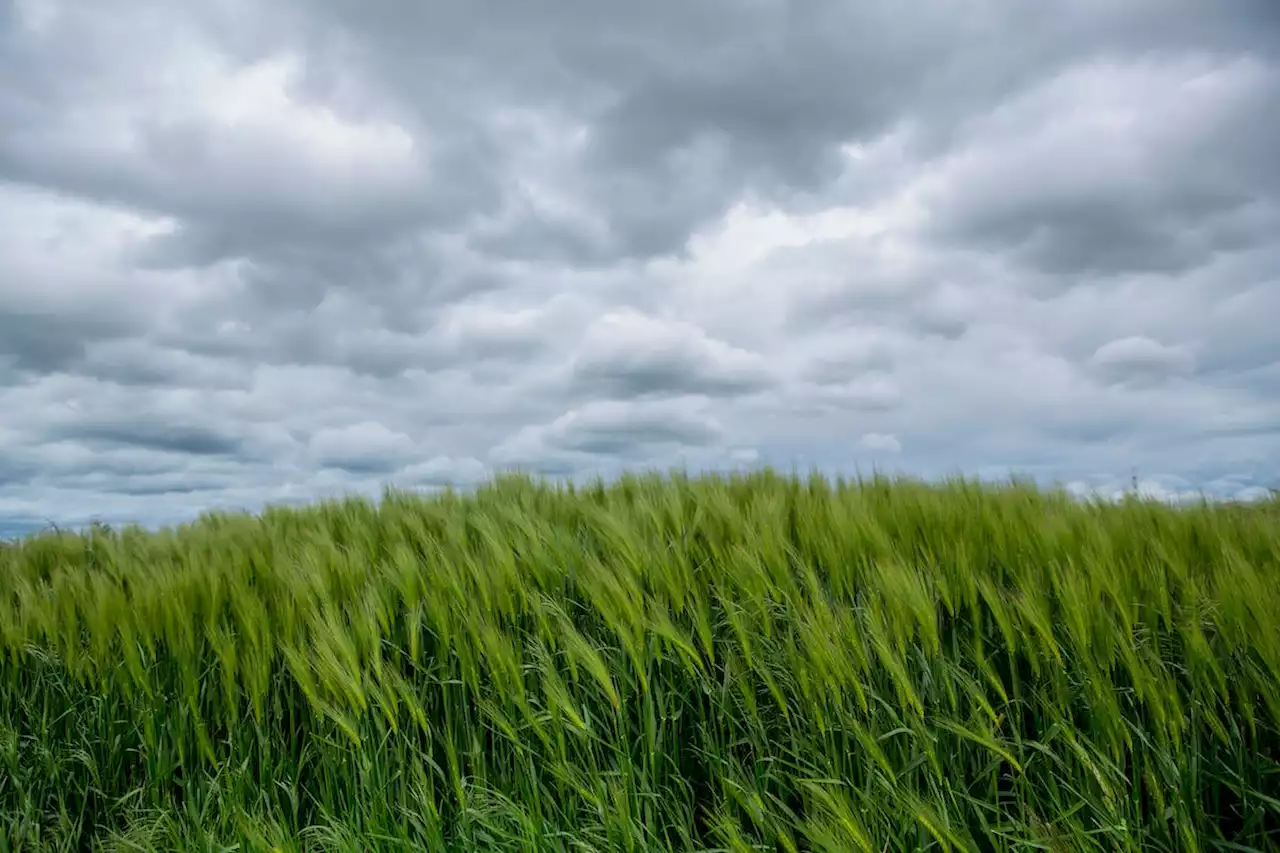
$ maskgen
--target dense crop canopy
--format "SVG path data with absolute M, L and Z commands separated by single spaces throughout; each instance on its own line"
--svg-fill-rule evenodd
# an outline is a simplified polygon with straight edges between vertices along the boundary
M 505 477 L 468 496 L 386 494 L 378 504 L 355 499 L 247 516 L 211 515 L 179 530 L 41 534 L 0 550 L 0 849 L 586 851 L 1166 850 L 1275 849 L 1280 843 L 1280 503 L 1172 508 L 1142 501 L 1091 505 L 1022 485 L 806 480 L 765 473 L 727 477 L 645 476 L 574 490 Z

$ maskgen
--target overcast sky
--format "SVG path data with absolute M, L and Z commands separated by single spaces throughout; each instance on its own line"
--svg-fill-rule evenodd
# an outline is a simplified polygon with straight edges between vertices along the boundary
M 783 466 L 1000 476 L 1012 470 L 1079 489 L 1121 489 L 1136 469 L 1148 491 L 1248 496 L 1280 484 L 1280 6 L 1273 0 L 936 0 L 465 0 L 0 0 L 0 532 L 89 519 L 168 524 L 207 508 L 244 507 L 382 487 L 466 484 L 513 465 L 548 475 L 610 474 L 625 468 Z

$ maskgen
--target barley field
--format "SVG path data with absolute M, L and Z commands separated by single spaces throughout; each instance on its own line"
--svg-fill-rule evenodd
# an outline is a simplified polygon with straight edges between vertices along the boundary
M 642 475 L 570 489 L 507 475 L 465 495 L 395 493 L 246 515 L 211 514 L 178 529 L 42 533 L 0 549 L 0 851 L 675 851 L 871 853 L 886 851 L 1240 851 L 1280 849 L 1280 501 L 1171 507 L 1150 502 L 1086 503 L 1029 485 L 799 477 L 767 472 L 718 476 Z

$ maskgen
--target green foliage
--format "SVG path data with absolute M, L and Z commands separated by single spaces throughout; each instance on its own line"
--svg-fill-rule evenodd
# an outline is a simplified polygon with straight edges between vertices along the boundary
M 674 851 L 1187 851 L 1280 849 L 1280 502 L 1173 508 L 1133 499 L 1117 505 L 1087 504 L 1022 485 L 799 479 L 769 472 L 721 477 L 634 476 L 574 490 L 506 476 L 467 496 L 387 493 L 379 504 L 355 499 L 246 516 L 218 514 L 163 533 L 98 526 L 83 535 L 47 532 L 0 550 L 0 851 Z

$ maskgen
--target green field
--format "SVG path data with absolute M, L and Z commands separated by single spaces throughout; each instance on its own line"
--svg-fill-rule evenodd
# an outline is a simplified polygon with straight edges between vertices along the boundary
M 1280 850 L 1280 502 L 1172 507 L 1136 500 L 1096 505 L 1023 485 L 797 478 L 766 472 L 722 477 L 648 476 L 570 490 L 509 476 L 468 495 L 387 496 L 245 515 L 211 515 L 178 530 L 46 533 L 0 549 L 0 850 L 703 851 Z

